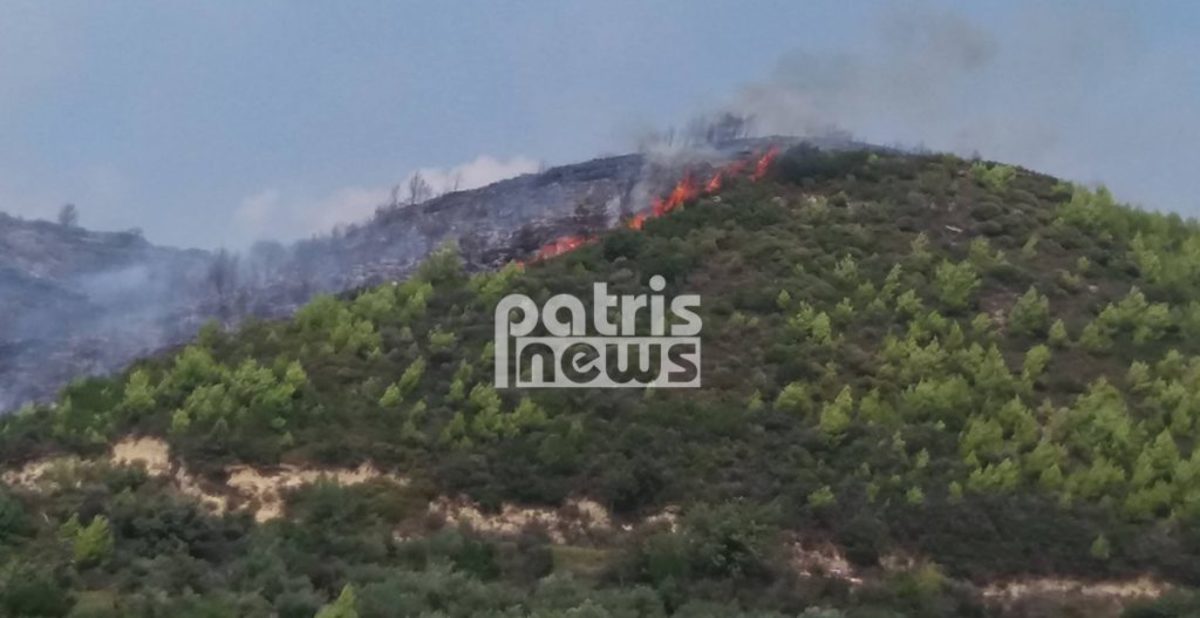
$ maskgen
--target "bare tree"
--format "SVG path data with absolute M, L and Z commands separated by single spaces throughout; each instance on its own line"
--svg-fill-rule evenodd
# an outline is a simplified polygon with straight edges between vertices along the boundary
M 222 311 L 226 310 L 228 297 L 237 288 L 238 256 L 222 248 L 214 257 L 209 266 L 207 278 L 217 296 Z
M 709 144 L 718 144 L 746 137 L 749 135 L 753 117 L 746 116 L 725 112 L 711 123 L 706 136 Z
M 281 274 L 288 257 L 286 248 L 277 241 L 262 240 L 253 244 L 249 251 L 249 269 L 255 285 L 266 285 Z
M 700 116 L 693 118 L 688 124 L 685 130 L 686 142 L 690 145 L 718 145 L 749 136 L 753 117 L 738 115 L 727 111 L 715 117 Z
M 636 137 L 636 147 L 638 152 L 645 153 L 661 148 L 671 149 L 674 145 L 676 136 L 676 130 L 673 126 L 663 130 L 659 130 L 649 129 L 642 132 Z
M 433 190 L 431 186 L 419 171 L 413 174 L 408 183 L 408 195 L 410 204 L 417 204 L 425 201 L 431 198 L 433 194 Z
M 77 207 L 72 203 L 65 203 L 60 209 L 58 213 L 57 218 L 59 224 L 68 227 L 76 227 L 78 224 L 78 220 L 79 216 Z

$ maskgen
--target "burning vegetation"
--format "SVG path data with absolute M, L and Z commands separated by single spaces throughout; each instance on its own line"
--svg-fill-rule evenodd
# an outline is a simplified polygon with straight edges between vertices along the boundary
M 753 169 L 747 178 L 755 183 L 764 178 L 780 151 L 774 145 L 761 154 L 747 159 L 739 159 L 718 168 L 710 173 L 703 184 L 697 181 L 697 173 L 693 170 L 687 170 L 666 195 L 654 197 L 647 209 L 636 213 L 626 220 L 625 224 L 629 229 L 642 230 L 648 219 L 661 217 L 701 197 L 718 193 L 729 180 L 745 175 L 747 169 Z M 538 262 L 565 254 L 596 241 L 595 235 L 570 234 L 558 238 L 540 247 L 531 261 Z

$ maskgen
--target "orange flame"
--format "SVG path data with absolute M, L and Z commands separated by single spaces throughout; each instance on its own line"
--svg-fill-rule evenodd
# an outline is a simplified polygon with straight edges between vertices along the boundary
M 737 160 L 718 169 L 702 188 L 696 183 L 691 172 L 686 173 L 674 186 L 666 197 L 654 197 L 648 210 L 636 214 L 626 221 L 626 226 L 632 230 L 642 230 L 647 219 L 660 217 L 678 208 L 702 195 L 709 195 L 720 191 L 727 180 L 742 175 L 750 163 L 750 160 Z M 534 263 L 559 256 L 596 241 L 595 237 L 576 235 L 569 235 L 557 239 L 541 247 L 528 263 Z M 753 171 L 749 176 L 752 181 L 758 181 L 764 178 L 779 152 L 778 147 L 772 147 L 755 161 Z M 518 261 L 518 265 L 522 267 L 527 263 Z
M 723 171 L 718 170 L 711 178 L 705 186 L 705 194 L 711 194 L 719 191 L 722 184 L 722 177 Z
M 536 254 L 535 261 L 539 261 L 559 256 L 574 250 L 592 241 L 590 238 L 578 235 L 572 235 L 559 238 L 541 247 Z
M 660 199 L 656 199 L 653 204 L 652 211 L 656 217 L 661 216 L 678 208 L 687 202 L 697 197 L 699 193 L 692 176 L 689 172 L 677 183 L 665 200 Z
M 755 170 L 751 176 L 752 180 L 757 181 L 764 178 L 770 166 L 779 153 L 778 147 L 771 147 L 756 163 Z

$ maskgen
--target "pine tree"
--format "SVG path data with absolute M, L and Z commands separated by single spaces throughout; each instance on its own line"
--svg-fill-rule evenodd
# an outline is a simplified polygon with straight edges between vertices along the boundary
M 791 304 L 792 298 L 786 289 L 780 291 L 776 299 L 776 305 L 781 310 L 786 310 Z
M 814 508 L 818 508 L 831 505 L 836 503 L 836 497 L 830 486 L 825 485 L 808 494 L 808 504 Z
M 124 395 L 121 407 L 125 413 L 135 418 L 153 410 L 155 403 L 154 390 L 150 383 L 149 373 L 143 369 L 138 369 L 131 373 L 125 386 Z
M 1093 353 L 1100 353 L 1108 351 L 1113 345 L 1112 335 L 1108 332 L 1108 328 L 1101 324 L 1099 320 L 1095 320 L 1087 325 L 1083 330 L 1080 336 L 1079 341 L 1080 345 L 1086 350 Z
M 426 369 L 426 363 L 424 359 L 419 357 L 405 369 L 396 385 L 402 397 L 411 394 L 415 389 L 419 383 Z
M 1092 557 L 1098 560 L 1107 561 L 1111 555 L 1111 546 L 1108 540 L 1104 534 L 1099 534 L 1091 544 L 1089 552 Z
M 952 310 L 958 310 L 966 308 L 974 292 L 980 285 L 979 278 L 970 262 L 963 262 L 956 264 L 944 260 L 935 271 L 935 284 L 940 301 Z
M 1051 355 L 1050 349 L 1046 345 L 1039 344 L 1032 347 L 1026 354 L 1023 364 L 1023 380 L 1031 385 L 1041 376 L 1046 367 L 1049 362 Z
M 356 593 L 353 585 L 347 584 L 343 588 L 337 599 L 321 608 L 314 617 L 316 618 L 358 618 Z
M 776 410 L 792 412 L 805 413 L 809 411 L 811 407 L 811 403 L 807 386 L 800 382 L 793 382 L 785 387 L 780 393 L 776 399 L 774 406 Z
M 1009 328 L 1015 334 L 1033 336 L 1041 335 L 1046 329 L 1049 319 L 1049 301 L 1047 297 L 1039 293 L 1036 288 L 1030 287 L 1024 295 L 1020 297 L 1010 310 L 1009 317 Z
M 386 410 L 395 409 L 402 401 L 402 397 L 398 385 L 394 383 L 389 385 L 379 400 L 379 405 Z
M 102 516 L 95 516 L 89 525 L 78 530 L 73 539 L 73 553 L 76 564 L 84 566 L 97 564 L 107 559 L 112 553 L 114 541 L 107 517 Z
M 1055 463 L 1041 472 L 1039 476 L 1039 485 L 1043 488 L 1049 491 L 1055 491 L 1062 487 L 1064 480 L 1063 474 L 1059 465 Z
M 853 407 L 853 397 L 849 386 L 845 386 L 833 402 L 824 405 L 820 415 L 819 426 L 823 433 L 831 437 L 836 437 L 843 433 L 851 423 L 851 415 Z
M 1046 339 L 1050 344 L 1056 348 L 1065 348 L 1070 341 L 1070 335 L 1067 334 L 1067 324 L 1062 323 L 1062 319 L 1056 319 L 1050 326 L 1050 334 Z
M 756 412 L 762 409 L 764 405 L 761 392 L 756 389 L 747 400 L 746 407 L 749 412 Z M 651 390 L 647 389 L 647 393 L 653 392 Z
M 925 233 L 921 231 L 910 244 L 910 260 L 918 270 L 923 270 L 931 261 L 933 256 L 929 249 L 929 240 Z
M 191 424 L 191 420 L 187 412 L 182 409 L 176 409 L 172 415 L 170 430 L 171 434 L 177 436 L 186 433 Z

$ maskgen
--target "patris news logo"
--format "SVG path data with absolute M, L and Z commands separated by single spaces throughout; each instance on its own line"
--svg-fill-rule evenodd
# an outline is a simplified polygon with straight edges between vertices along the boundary
M 609 295 L 606 283 L 594 283 L 590 308 L 579 298 L 569 294 L 554 295 L 540 307 L 526 295 L 513 294 L 502 299 L 495 310 L 495 387 L 500 388 L 696 388 L 700 386 L 701 348 L 700 332 L 703 320 L 693 311 L 700 306 L 700 295 L 688 294 L 667 298 L 663 294 Z M 648 281 L 651 292 L 663 292 L 665 279 L 657 274 Z

